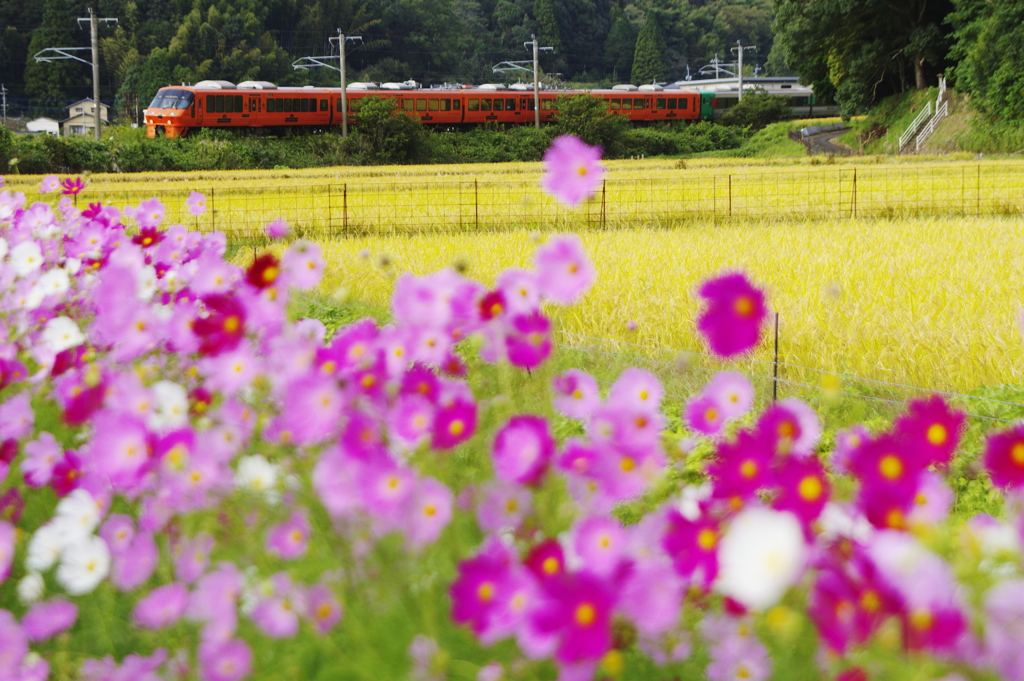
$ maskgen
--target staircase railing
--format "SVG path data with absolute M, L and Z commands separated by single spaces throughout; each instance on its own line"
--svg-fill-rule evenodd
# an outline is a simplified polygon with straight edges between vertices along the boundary
M 916 137 L 915 148 L 915 152 L 919 152 L 922 145 L 935 130 L 938 124 L 948 113 L 948 100 L 939 106 L 935 114 L 921 130 Z
M 904 133 L 899 137 L 898 144 L 898 152 L 899 154 L 914 136 L 918 130 L 931 115 L 932 109 L 932 102 L 929 100 L 924 108 L 913 121 Z

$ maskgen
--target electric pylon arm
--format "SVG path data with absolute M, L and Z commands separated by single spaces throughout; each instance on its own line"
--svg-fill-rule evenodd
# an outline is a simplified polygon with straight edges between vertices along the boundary
M 505 61 L 495 65 L 491 68 L 493 73 L 500 73 L 521 70 L 533 73 L 533 66 L 534 62 L 531 59 L 526 61 Z
M 62 48 L 46 48 L 36 53 L 34 56 L 35 61 L 39 62 L 48 63 L 56 60 L 67 59 L 71 59 L 76 60 L 92 67 L 93 63 L 75 55 L 69 53 L 77 51 L 91 51 L 90 47 L 64 47 Z M 53 53 L 42 56 L 45 53 Z
M 327 56 L 321 56 L 303 57 L 296 60 L 291 64 L 294 70 L 314 68 L 317 67 L 324 67 L 339 71 L 341 67 L 327 63 L 321 60 L 337 59 L 340 57 L 336 55 L 329 55 Z

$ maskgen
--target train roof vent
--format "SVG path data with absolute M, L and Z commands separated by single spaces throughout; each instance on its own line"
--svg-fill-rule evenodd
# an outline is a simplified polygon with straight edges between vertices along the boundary
M 637 89 L 641 91 L 661 91 L 664 89 L 663 86 L 656 84 L 646 84 L 638 87 Z
M 509 90 L 532 90 L 532 85 L 527 83 L 516 83 L 509 86 Z
M 478 86 L 478 89 L 483 90 L 507 90 L 506 86 L 503 84 L 483 84 Z
M 229 81 L 223 80 L 203 80 L 196 84 L 194 87 L 198 89 L 234 89 L 235 85 Z
M 346 85 L 346 90 L 364 90 L 377 89 L 377 84 L 372 82 L 351 82 Z
M 277 89 L 276 84 L 266 81 L 244 81 L 237 85 L 238 89 L 248 89 L 271 90 Z
M 410 90 L 419 88 L 419 83 L 412 80 L 408 80 L 401 82 L 390 82 L 382 83 L 380 87 L 381 89 L 392 90 Z
M 612 87 L 613 90 L 622 91 L 635 91 L 638 89 L 637 86 L 630 84 L 619 84 Z

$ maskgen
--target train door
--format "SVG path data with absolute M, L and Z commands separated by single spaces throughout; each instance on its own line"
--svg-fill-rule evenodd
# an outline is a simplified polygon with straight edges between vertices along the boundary
M 262 108 L 261 103 L 261 96 L 257 94 L 251 94 L 247 96 L 247 104 L 244 111 L 241 116 L 244 120 L 242 125 L 254 126 L 258 124 L 259 114 Z

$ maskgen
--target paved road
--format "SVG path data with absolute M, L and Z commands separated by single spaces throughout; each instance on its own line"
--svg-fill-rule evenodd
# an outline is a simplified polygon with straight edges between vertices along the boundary
M 832 140 L 850 130 L 846 128 L 841 130 L 822 133 L 806 137 L 802 140 L 811 155 L 818 154 L 831 154 L 843 156 L 848 156 L 853 154 L 852 150 L 836 143 Z

